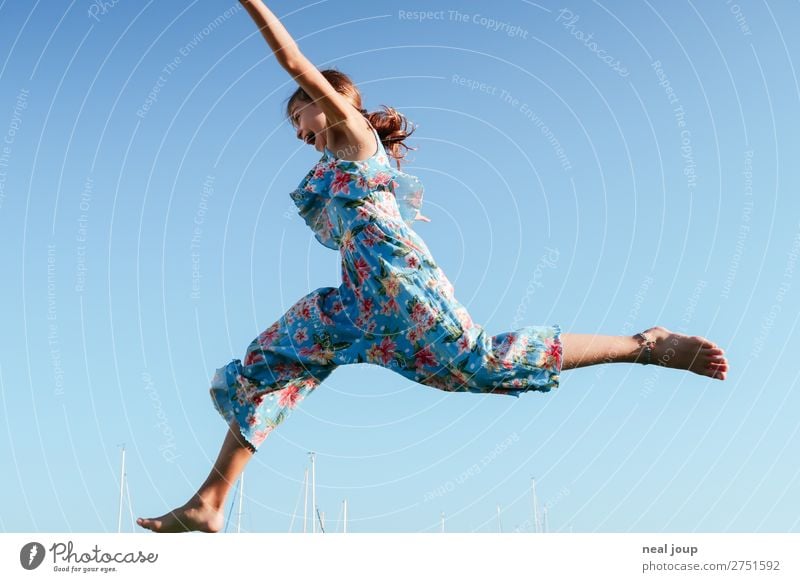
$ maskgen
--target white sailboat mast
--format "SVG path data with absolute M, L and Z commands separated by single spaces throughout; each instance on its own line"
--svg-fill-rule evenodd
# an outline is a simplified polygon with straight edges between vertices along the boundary
M 121 458 L 120 485 L 119 505 L 118 512 L 118 533 L 121 533 L 121 525 L 123 502 L 123 498 L 125 482 L 125 450 L 124 445 L 122 445 Z
M 539 518 L 538 513 L 537 500 L 535 486 L 535 479 L 532 478 L 532 500 L 533 510 L 534 530 L 536 533 L 540 533 Z
M 304 475 L 304 488 L 305 492 L 304 497 L 304 510 L 303 529 L 303 533 L 307 533 L 307 520 L 308 498 L 308 489 L 309 485 L 308 474 L 308 468 L 306 468 Z
M 316 520 L 317 508 L 316 499 L 315 476 L 315 452 L 310 452 L 311 462 L 312 488 L 312 533 L 316 533 Z

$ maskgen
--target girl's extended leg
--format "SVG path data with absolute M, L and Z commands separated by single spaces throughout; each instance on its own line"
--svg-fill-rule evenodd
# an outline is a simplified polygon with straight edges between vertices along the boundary
M 728 364 L 722 349 L 706 338 L 675 333 L 663 327 L 652 327 L 644 333 L 656 342 L 651 357 L 652 363 L 668 367 L 687 370 L 724 381 L 728 368 Z M 562 370 L 600 364 L 622 362 L 629 363 L 643 363 L 643 349 L 638 339 L 633 336 L 612 336 L 563 333 L 561 337 L 563 355 Z
M 184 505 L 166 514 L 156 518 L 138 518 L 137 523 L 142 527 L 161 533 L 193 531 L 217 532 L 223 527 L 223 507 L 229 491 L 254 453 L 253 449 L 241 436 L 238 424 L 234 419 L 230 426 L 223 442 L 217 459 L 206 480 L 193 497 Z

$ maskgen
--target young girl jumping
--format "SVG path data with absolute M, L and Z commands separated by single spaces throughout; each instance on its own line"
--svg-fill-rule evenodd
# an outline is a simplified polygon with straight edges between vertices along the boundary
M 359 91 L 346 75 L 334 70 L 319 71 L 301 52 L 278 18 L 259 0 L 240 0 L 260 29 L 280 65 L 300 84 L 287 103 L 287 114 L 299 138 L 323 155 L 290 195 L 320 243 L 340 252 L 342 285 L 316 289 L 295 303 L 284 315 L 252 341 L 242 361 L 236 359 L 216 371 L 210 389 L 213 404 L 229 425 L 219 455 L 205 482 L 187 503 L 160 517 L 136 520 L 140 526 L 158 532 L 192 531 L 217 532 L 223 527 L 223 506 L 232 485 L 269 433 L 338 366 L 365 362 L 381 365 L 417 382 L 446 391 L 516 395 L 529 391 L 547 392 L 558 387 L 561 370 L 615 362 L 656 364 L 724 380 L 729 366 L 721 348 L 702 337 L 674 333 L 662 327 L 653 327 L 630 337 L 561 333 L 560 326 L 530 326 L 493 336 L 473 322 L 423 240 L 412 230 L 412 222 L 429 220 L 420 213 L 423 187 L 417 178 L 399 170 L 408 130 L 405 118 L 392 108 L 370 113 L 363 108 Z

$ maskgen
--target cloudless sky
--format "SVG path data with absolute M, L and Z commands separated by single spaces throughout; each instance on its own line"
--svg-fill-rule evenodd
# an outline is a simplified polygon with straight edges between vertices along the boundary
M 302 482 L 310 451 L 316 451 L 317 500 L 329 531 L 341 529 L 342 500 L 348 499 L 349 532 L 439 531 L 442 512 L 447 531 L 533 531 L 531 478 L 551 532 L 797 532 L 800 488 L 797 372 L 800 227 L 798 38 L 790 26 L 800 18 L 798 3 L 734 2 L 442 2 L 444 1 L 268 3 L 316 66 L 340 68 L 360 86 L 367 109 L 393 105 L 417 125 L 405 170 L 423 179 L 427 222 L 415 225 L 475 320 L 494 334 L 529 325 L 558 323 L 568 333 L 631 334 L 655 325 L 707 337 L 725 348 L 731 369 L 725 382 L 669 369 L 619 364 L 564 371 L 558 391 L 511 396 L 443 393 L 371 364 L 340 367 L 268 438 L 247 469 L 242 524 L 246 531 L 281 532 L 302 530 Z M 281 111 L 294 86 L 238 2 L 83 2 L 3 2 L 0 6 L 0 212 L 3 265 L 0 379 L 1 531 L 116 531 L 122 443 L 133 515 L 156 516 L 186 501 L 207 474 L 226 429 L 207 392 L 213 371 L 245 353 L 248 343 L 310 289 L 341 284 L 338 255 L 317 243 L 288 196 L 320 154 L 298 141 Z M 122 529 L 133 530 L 127 505 Z

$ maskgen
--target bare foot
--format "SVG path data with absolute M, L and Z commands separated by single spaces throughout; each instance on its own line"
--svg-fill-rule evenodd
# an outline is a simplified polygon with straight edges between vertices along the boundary
M 728 370 L 728 363 L 723 350 L 714 343 L 700 336 L 690 336 L 672 332 L 665 328 L 656 326 L 644 332 L 650 338 L 656 341 L 652 356 L 653 363 L 668 367 L 688 370 L 697 374 L 708 376 L 715 379 L 724 380 Z
M 223 526 L 223 513 L 217 508 L 211 506 L 195 495 L 191 500 L 181 507 L 157 518 L 138 518 L 136 523 L 140 526 L 158 533 L 170 533 L 194 531 L 199 531 L 209 533 L 217 533 Z

